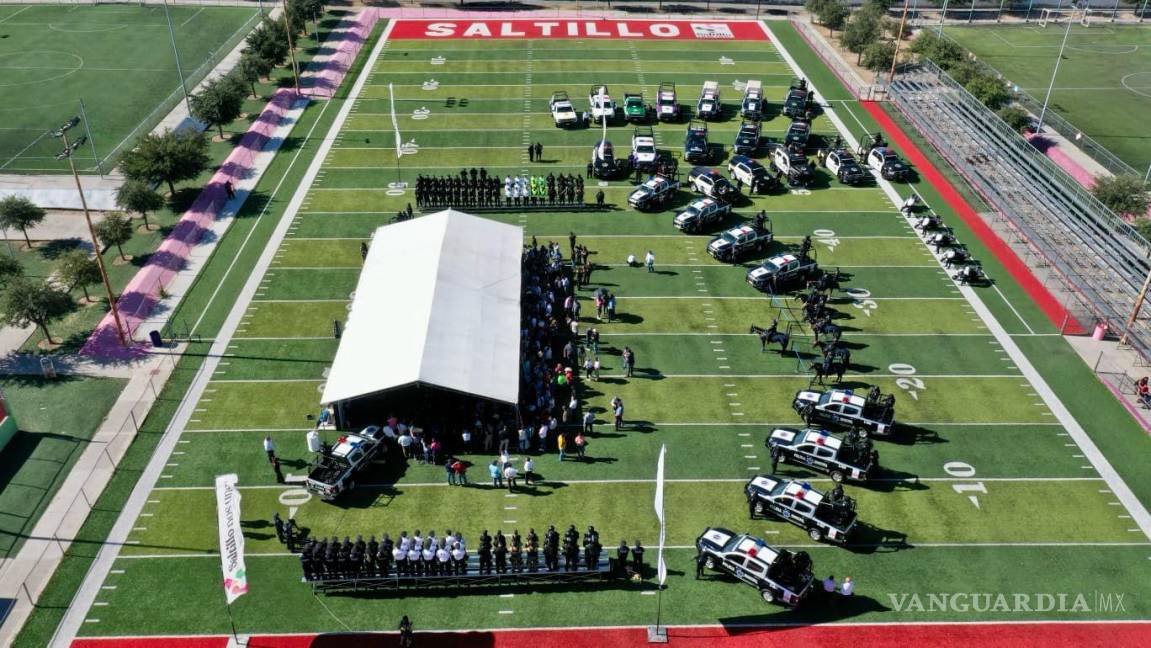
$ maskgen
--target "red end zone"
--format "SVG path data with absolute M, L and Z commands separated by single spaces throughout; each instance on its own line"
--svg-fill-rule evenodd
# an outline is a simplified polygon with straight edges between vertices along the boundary
M 1086 622 L 1048 623 L 1024 623 L 919 624 L 913 623 L 756 627 L 697 626 L 668 628 L 669 645 L 687 648 L 790 648 L 797 646 L 812 648 L 833 648 L 843 646 L 858 648 L 889 648 L 893 646 L 914 646 L 952 648 L 1132 648 L 1146 646 L 1151 624 L 1143 622 Z M 596 629 L 561 629 L 478 631 L 451 633 L 417 633 L 415 639 L 419 648 L 644 648 L 649 646 L 644 628 Z M 399 644 L 395 634 L 348 634 L 250 636 L 247 648 L 391 648 Z M 187 641 L 171 637 L 79 639 L 72 642 L 72 648 L 224 648 L 229 638 L 216 636 Z
M 427 39 L 431 40 L 470 39 L 619 39 L 658 40 L 766 40 L 766 36 L 758 23 L 751 21 L 601 20 L 571 19 L 526 20 L 461 19 L 457 20 L 396 20 L 389 39 Z

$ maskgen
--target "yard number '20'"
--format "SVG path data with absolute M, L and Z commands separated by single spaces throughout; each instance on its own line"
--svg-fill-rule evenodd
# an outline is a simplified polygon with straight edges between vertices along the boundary
M 916 368 L 910 364 L 902 363 L 895 363 L 888 366 L 889 373 L 900 376 L 896 381 L 896 386 L 907 392 L 912 399 L 918 400 L 918 392 L 926 389 L 923 379 L 914 376 L 916 373 Z
M 961 478 L 965 478 L 974 477 L 976 472 L 973 466 L 964 462 L 954 461 L 943 464 L 944 471 L 950 476 Z M 973 483 L 957 483 L 952 485 L 953 490 L 959 494 L 970 493 L 976 493 L 987 494 L 987 489 L 983 482 L 977 481 Z M 980 508 L 980 504 L 977 495 L 972 494 L 967 497 L 976 508 Z

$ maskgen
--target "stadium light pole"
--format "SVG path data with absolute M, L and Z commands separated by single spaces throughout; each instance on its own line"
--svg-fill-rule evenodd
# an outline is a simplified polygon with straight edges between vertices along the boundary
M 186 81 L 182 71 L 178 49 L 175 38 L 174 29 L 171 18 L 167 1 L 164 2 L 164 11 L 170 35 L 170 39 L 174 54 L 177 71 L 184 97 L 187 110 L 191 113 L 191 108 Z
M 122 345 L 128 346 L 128 342 L 125 336 L 116 300 L 100 250 L 100 245 L 94 227 L 79 177 L 72 156 L 74 152 L 82 146 L 86 138 L 82 136 L 75 141 L 70 143 L 67 134 L 68 130 L 80 124 L 82 119 L 76 116 L 51 133 L 54 137 L 63 139 L 64 150 L 55 157 L 59 160 L 67 160 L 76 185 L 85 219 L 94 248 L 97 263 L 108 298 L 111 312 L 114 318 L 118 337 Z
M 893 82 L 897 66 L 898 58 L 900 51 L 900 47 L 910 8 L 910 0 L 905 0 L 904 6 L 895 44 L 895 50 L 888 80 L 888 86 Z
M 295 54 L 289 20 L 289 14 L 287 0 L 282 0 L 283 14 L 286 35 L 289 48 L 289 53 L 292 65 L 295 92 L 298 98 L 300 94 L 299 71 Z
M 1046 113 L 1064 52 L 1066 47 L 1073 21 L 1069 16 L 1067 21 L 1067 25 L 1061 46 L 1058 52 L 1057 57 L 1051 79 L 1040 113 L 1035 131 L 1037 134 L 1041 131 Z M 1076 2 L 1072 2 L 1070 6 L 1072 10 L 1077 8 Z

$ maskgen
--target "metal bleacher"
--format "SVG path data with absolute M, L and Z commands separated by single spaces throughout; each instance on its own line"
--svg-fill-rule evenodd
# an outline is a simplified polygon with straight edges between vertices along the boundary
M 1122 333 L 1151 265 L 1148 260 L 1151 247 L 1146 240 L 1031 144 L 929 60 L 905 70 L 889 87 L 889 98 L 905 118 L 947 159 L 997 212 L 991 216 L 1006 225 L 1008 242 L 1021 251 L 1026 263 L 1055 271 L 1056 291 L 1070 295 L 1077 303 L 1065 305 L 1078 314 L 1109 325 L 1112 331 Z M 1142 317 L 1133 324 L 1126 339 L 1144 358 L 1151 357 L 1151 325 Z

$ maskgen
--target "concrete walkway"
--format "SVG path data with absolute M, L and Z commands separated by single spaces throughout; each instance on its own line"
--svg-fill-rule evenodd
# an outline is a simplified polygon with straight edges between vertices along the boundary
M 1112 338 L 1099 341 L 1085 336 L 1064 336 L 1068 343 L 1093 370 L 1097 377 L 1113 394 L 1139 424 L 1147 434 L 1151 434 L 1151 411 L 1143 406 L 1136 397 L 1135 382 L 1145 376 L 1151 375 L 1151 366 L 1137 353 L 1131 349 L 1120 346 L 1117 339 Z
M 9 646 L 34 608 L 34 603 L 47 585 L 76 534 L 85 522 L 93 506 L 115 473 L 115 469 L 136 436 L 138 424 L 144 420 L 174 368 L 182 348 L 171 348 L 152 353 L 142 361 L 124 366 L 102 368 L 80 362 L 73 365 L 57 361 L 57 370 L 63 374 L 75 370 L 75 374 L 127 377 L 129 381 L 90 442 L 43 513 L 16 556 L 0 562 L 0 597 L 14 600 L 11 611 L 0 627 L 0 646 Z M 39 360 L 28 356 L 14 356 L 0 360 L 0 369 L 5 373 L 40 374 Z

